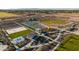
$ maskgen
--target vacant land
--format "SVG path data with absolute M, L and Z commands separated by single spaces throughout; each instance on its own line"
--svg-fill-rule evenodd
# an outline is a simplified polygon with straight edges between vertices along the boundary
M 26 30 L 14 33 L 9 35 L 12 39 L 16 38 L 20 36 L 24 36 L 27 35 L 32 32 L 30 29 L 28 29 Z
M 58 25 L 63 24 L 67 23 L 66 22 L 65 20 L 54 20 L 44 19 L 46 20 L 41 20 L 41 23 L 46 24 L 44 25 L 50 26 L 54 24 L 60 24 Z
M 79 13 L 55 13 L 54 15 L 58 17 L 75 17 L 79 16 Z
M 3 17 L 7 17 L 18 16 L 16 14 L 5 12 L 0 12 L 0 16 L 1 18 Z
M 79 35 L 71 34 L 72 35 L 68 35 L 64 37 L 64 40 L 61 44 L 57 49 L 59 51 L 79 51 Z

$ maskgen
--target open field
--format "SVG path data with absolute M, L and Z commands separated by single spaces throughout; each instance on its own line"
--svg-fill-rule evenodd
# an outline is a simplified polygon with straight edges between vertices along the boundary
M 53 15 L 56 15 L 54 16 L 63 17 L 75 17 L 79 16 L 79 13 L 57 13 Z
M 3 17 L 7 17 L 18 16 L 16 14 L 5 12 L 0 12 L 0 16 L 1 18 Z
M 0 35 L 2 33 L 0 30 Z
M 41 23 L 46 24 L 44 25 L 50 26 L 54 24 L 60 24 L 58 25 L 63 24 L 67 23 L 66 22 L 65 20 L 54 20 L 44 19 L 46 20 L 41 20 Z
M 4 40 L 0 38 L 0 42 L 2 42 Z
M 52 14 L 56 17 L 67 17 L 69 19 L 67 20 L 74 21 L 78 21 L 79 23 L 79 13 L 55 13 L 57 14 Z
M 70 34 L 72 35 L 68 35 L 64 37 L 64 42 L 63 40 L 61 44 L 57 49 L 57 51 L 79 51 L 79 36 L 74 34 Z
M 20 36 L 24 36 L 27 35 L 32 32 L 30 29 L 28 29 L 23 31 L 22 31 L 11 34 L 8 36 L 11 37 L 13 39 Z

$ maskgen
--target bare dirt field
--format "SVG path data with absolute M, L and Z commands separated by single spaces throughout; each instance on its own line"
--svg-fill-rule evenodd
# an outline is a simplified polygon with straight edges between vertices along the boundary
M 55 15 L 53 16 L 60 17 L 68 17 L 68 20 L 73 21 L 79 21 L 79 13 L 57 13 L 52 15 Z

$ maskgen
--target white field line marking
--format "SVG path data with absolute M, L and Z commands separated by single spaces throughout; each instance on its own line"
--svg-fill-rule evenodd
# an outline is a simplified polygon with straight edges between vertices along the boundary
M 17 27 L 19 28 L 15 28 L 6 30 L 8 34 L 10 34 L 22 31 L 27 30 L 25 27 Z

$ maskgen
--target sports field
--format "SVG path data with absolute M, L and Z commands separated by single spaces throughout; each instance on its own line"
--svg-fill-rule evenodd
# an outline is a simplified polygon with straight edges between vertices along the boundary
M 19 37 L 19 36 L 23 36 L 27 35 L 32 32 L 30 29 L 29 29 L 22 31 L 11 34 L 8 36 L 11 37 L 13 39 Z
M 64 40 L 61 44 L 57 49 L 57 51 L 79 51 L 79 35 L 71 34 L 72 35 L 68 35 L 64 37 Z
M 48 26 L 50 26 L 54 24 L 65 24 L 67 22 L 64 20 L 54 20 L 44 19 L 46 20 L 41 20 L 40 22 Z
M 27 30 L 29 28 L 22 27 L 18 27 L 16 28 L 8 29 L 6 30 L 8 34 L 10 34 L 22 31 Z
M 0 12 L 0 17 L 7 17 L 18 16 L 16 14 L 5 12 Z

